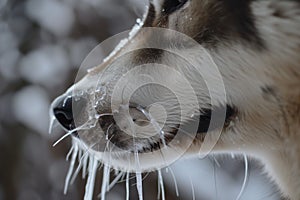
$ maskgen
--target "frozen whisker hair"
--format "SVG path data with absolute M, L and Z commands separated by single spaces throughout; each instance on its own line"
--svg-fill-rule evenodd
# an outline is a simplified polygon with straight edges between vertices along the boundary
M 82 167 L 82 178 L 85 178 L 87 174 L 88 159 L 88 156 L 84 156 L 83 158 Z
M 51 134 L 55 124 L 56 121 L 57 123 L 56 117 L 54 116 L 52 111 L 50 111 L 50 122 L 49 126 L 48 133 Z
M 98 196 L 98 198 L 101 198 L 103 193 L 104 192 L 104 193 L 108 192 L 122 179 L 123 179 L 126 173 L 124 172 L 120 172 L 120 173 L 116 175 L 116 176 L 113 180 L 108 186 L 106 184 L 106 191 L 102 191 L 101 192 Z M 109 181 L 106 182 L 109 183 Z
M 89 159 L 88 150 L 86 150 L 86 151 L 83 155 L 79 155 L 84 151 L 80 150 L 78 156 L 79 162 L 78 166 L 73 175 L 70 183 L 73 184 L 81 169 L 82 169 L 82 178 L 85 178 L 87 173 L 85 172 L 87 171 L 88 159 Z
M 109 185 L 107 189 L 107 193 L 108 192 L 122 179 L 123 176 L 124 178 L 125 173 L 121 172 L 120 172 Z
M 136 170 L 135 175 L 136 173 L 136 185 L 138 193 L 139 199 L 139 200 L 143 200 L 143 190 L 142 179 L 142 175 L 140 167 L 140 163 L 137 149 L 135 153 Z
M 98 196 L 101 200 L 105 200 L 106 194 L 108 192 L 121 180 L 125 177 L 126 193 L 126 200 L 129 200 L 129 196 L 130 190 L 129 186 L 130 176 L 130 172 L 115 171 L 115 177 L 110 183 L 110 173 L 111 165 L 105 165 L 98 160 L 96 156 L 92 152 L 88 151 L 91 147 L 87 148 L 76 139 L 73 139 L 73 144 L 67 156 L 68 161 L 70 158 L 70 164 L 68 172 L 65 180 L 65 184 L 64 193 L 67 193 L 68 186 L 72 183 L 79 173 L 80 169 L 82 169 L 83 178 L 88 173 L 87 183 L 86 181 L 84 200 L 92 200 L 94 191 L 95 181 L 97 173 L 97 169 L 101 168 L 102 164 L 103 164 L 103 177 L 102 181 L 101 192 Z M 136 186 L 138 193 L 138 199 L 143 200 L 143 187 L 142 183 L 143 179 L 142 172 L 140 166 L 139 156 L 138 152 L 135 152 L 136 167 L 135 172 Z M 160 189 L 161 193 L 161 199 L 165 200 L 165 195 L 164 184 L 162 174 L 160 169 L 158 169 L 158 185 Z M 178 196 L 178 189 L 174 174 L 169 167 L 173 177 L 176 189 Z M 75 161 L 79 163 L 74 173 Z
M 129 182 L 130 178 L 129 180 L 130 176 L 129 178 L 130 173 L 128 171 L 126 174 L 126 200 L 129 200 L 130 193 Z
M 160 190 L 158 191 L 161 191 L 161 199 L 164 200 L 165 200 L 165 192 L 163 179 L 162 174 L 160 168 L 158 171 L 157 169 L 158 175 L 158 179 L 159 185 L 158 183 Z M 159 194 L 158 198 L 160 196 Z
M 78 146 L 77 144 L 73 144 L 73 145 L 70 151 L 72 154 L 71 162 L 69 168 L 65 181 L 64 192 L 65 195 L 67 192 L 70 181 L 70 179 L 72 175 L 75 163 L 77 156 L 79 149 L 78 151 Z
M 107 191 L 107 187 L 109 180 L 110 172 L 109 174 L 110 170 L 110 167 L 106 165 L 104 165 L 103 174 L 102 180 L 101 195 L 101 200 L 105 200 L 105 196 Z
M 98 169 L 99 161 L 94 157 L 96 156 L 90 155 L 89 158 L 89 171 L 88 180 L 87 180 L 85 193 L 84 200 L 92 200 L 93 198 L 93 194 L 95 182 L 97 167 Z

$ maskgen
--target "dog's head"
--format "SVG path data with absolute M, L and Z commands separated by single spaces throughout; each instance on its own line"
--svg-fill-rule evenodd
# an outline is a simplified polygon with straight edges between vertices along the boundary
M 292 11 L 299 4 L 295 1 L 205 0 L 153 0 L 150 4 L 146 16 L 141 23 L 141 27 L 135 28 L 116 50 L 100 65 L 90 70 L 84 78 L 70 88 L 66 93 L 55 100 L 52 107 L 55 117 L 65 129 L 72 132 L 72 137 L 101 161 L 116 168 L 127 171 L 141 170 L 146 171 L 166 166 L 184 154 L 205 153 L 210 150 L 219 151 L 236 151 L 253 152 L 271 148 L 278 140 L 282 126 L 281 119 L 283 115 L 280 105 L 280 93 L 282 85 L 288 85 L 287 78 L 297 76 L 298 72 L 277 73 L 284 67 L 294 68 L 298 60 L 298 55 L 296 51 L 299 47 L 299 15 Z M 284 40 L 289 35 L 288 41 Z

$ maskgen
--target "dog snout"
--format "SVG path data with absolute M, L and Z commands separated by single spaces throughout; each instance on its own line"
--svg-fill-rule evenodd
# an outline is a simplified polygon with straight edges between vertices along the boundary
M 55 105 L 52 107 L 54 115 L 58 121 L 64 128 L 68 130 L 72 130 L 76 127 L 75 125 L 75 121 L 76 115 L 80 114 L 82 111 L 86 103 L 86 100 L 82 98 L 74 98 L 71 96 L 63 96 L 58 99 L 57 98 Z

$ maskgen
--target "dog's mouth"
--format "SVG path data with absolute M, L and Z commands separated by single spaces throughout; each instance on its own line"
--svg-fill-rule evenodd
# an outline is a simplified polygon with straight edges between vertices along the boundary
M 98 118 L 98 122 L 104 134 L 104 140 L 111 144 L 110 149 L 111 152 L 120 151 L 130 153 L 148 153 L 153 152 L 159 150 L 164 147 L 169 145 L 176 136 L 178 132 L 180 125 L 168 123 L 167 121 L 163 124 L 151 115 L 148 108 L 140 105 L 133 104 L 129 106 L 129 120 L 124 120 L 125 116 L 121 113 L 113 113 L 110 115 L 104 115 Z M 124 121 L 127 122 L 124 125 Z
M 177 135 L 179 131 L 184 134 L 189 134 L 188 125 L 197 121 L 197 129 L 194 129 L 197 135 L 201 135 L 201 137 L 195 137 L 194 139 L 204 138 L 209 132 L 218 129 L 223 129 L 228 127 L 237 114 L 237 110 L 232 106 L 229 105 L 203 109 L 195 114 L 190 120 L 182 123 L 178 119 L 178 123 L 171 122 L 167 120 L 162 123 L 160 120 L 152 116 L 148 107 L 135 104 L 130 104 L 128 107 L 128 117 L 121 112 L 117 113 L 108 112 L 104 115 L 98 114 L 98 118 L 94 120 L 100 128 L 102 133 L 102 136 L 98 144 L 92 146 L 91 148 L 99 152 L 109 151 L 112 152 L 142 153 L 149 153 L 160 150 L 165 147 L 167 148 Z M 95 132 L 95 130 L 91 130 L 85 129 L 83 135 L 81 130 L 76 126 L 75 119 L 78 118 L 75 114 L 79 116 L 82 112 L 83 102 L 74 101 L 74 99 L 68 97 L 55 104 L 53 111 L 54 115 L 63 128 L 74 136 L 85 142 L 90 139 Z M 225 119 L 222 119 L 222 112 L 225 112 Z M 215 119 L 212 119 L 212 113 L 215 112 Z M 73 106 L 77 106 L 76 110 Z

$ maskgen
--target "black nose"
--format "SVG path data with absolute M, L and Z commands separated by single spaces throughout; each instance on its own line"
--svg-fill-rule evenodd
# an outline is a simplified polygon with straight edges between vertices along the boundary
M 79 119 L 77 118 L 81 116 L 82 111 L 86 105 L 86 100 L 83 98 L 78 97 L 74 98 L 71 97 L 73 96 L 63 96 L 58 99 L 53 107 L 53 112 L 56 118 L 61 125 L 68 130 L 72 130 L 76 127 L 74 118 Z
M 73 98 L 69 96 L 67 97 L 62 97 L 59 99 L 58 99 L 56 104 L 53 109 L 54 114 L 56 118 L 61 125 L 68 130 L 71 130 L 75 128 L 75 126 L 73 114 Z

